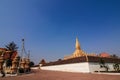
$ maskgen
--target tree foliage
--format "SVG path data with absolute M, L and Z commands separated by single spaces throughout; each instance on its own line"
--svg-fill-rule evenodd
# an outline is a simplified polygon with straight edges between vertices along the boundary
M 7 59 L 6 62 L 6 67 L 11 66 L 12 66 L 12 60 L 11 59 Z
M 119 71 L 120 69 L 120 67 L 118 63 L 113 64 L 113 67 L 115 71 Z
M 29 64 L 30 67 L 34 66 L 34 62 L 32 60 Z
M 107 72 L 109 68 L 108 65 L 106 65 L 104 60 L 101 58 L 99 64 L 100 64 L 100 68 L 105 68 L 106 70 Z
M 6 49 L 13 52 L 14 50 L 15 52 L 18 48 L 16 44 L 12 41 L 13 42 L 8 43 L 10 44 L 5 45 Z
M 113 58 L 120 58 L 115 54 L 114 54 L 110 56 Z
M 6 66 L 12 66 L 12 62 L 11 58 L 14 52 L 17 51 L 18 48 L 16 44 L 12 41 L 13 42 L 8 43 L 10 44 L 5 45 L 6 49 L 11 52 L 9 53 L 10 55 L 8 59 L 6 59 Z

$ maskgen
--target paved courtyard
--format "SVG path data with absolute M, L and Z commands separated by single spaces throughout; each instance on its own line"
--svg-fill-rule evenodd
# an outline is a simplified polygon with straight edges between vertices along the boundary
M 83 73 L 77 73 L 63 72 L 51 71 L 39 70 L 35 70 L 30 74 L 28 74 L 17 76 L 6 77 L 2 78 L 0 76 L 0 80 L 120 80 L 120 74 L 116 75 L 112 75 L 108 74 L 110 75 L 106 74 L 97 74 Z

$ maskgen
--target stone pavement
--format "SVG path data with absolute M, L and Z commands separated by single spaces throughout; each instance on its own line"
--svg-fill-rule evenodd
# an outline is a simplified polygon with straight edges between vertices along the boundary
M 0 80 L 120 80 L 120 75 L 114 75 L 110 74 L 112 75 L 104 74 L 100 74 L 96 73 L 98 74 L 92 73 L 94 74 L 90 73 L 78 73 L 64 72 L 53 71 L 41 70 L 33 70 L 33 72 L 29 74 L 27 74 L 16 76 L 12 76 L 8 77 L 0 78 Z

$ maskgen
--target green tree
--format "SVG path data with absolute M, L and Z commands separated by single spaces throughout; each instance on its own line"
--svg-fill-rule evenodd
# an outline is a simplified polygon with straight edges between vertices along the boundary
M 12 66 L 12 60 L 10 59 L 6 59 L 6 67 L 11 66 Z
M 101 67 L 105 66 L 105 62 L 101 57 L 99 64 L 100 64 L 100 68 L 103 68 Z
M 16 44 L 12 41 L 13 42 L 8 43 L 10 44 L 5 45 L 6 49 L 13 52 L 16 51 L 17 51 L 18 48 Z
M 105 68 L 106 70 L 107 72 L 109 68 L 108 65 L 106 65 L 104 60 L 101 58 L 99 64 L 100 64 L 100 68 Z
M 11 51 L 10 54 L 10 58 L 11 58 L 14 52 L 17 51 L 18 48 L 16 44 L 12 41 L 13 42 L 8 43 L 10 44 L 5 45 L 6 49 L 10 51 Z
M 114 54 L 110 56 L 113 58 L 120 58 L 115 54 Z
M 12 61 L 11 58 L 14 52 L 17 51 L 18 48 L 16 44 L 12 41 L 13 42 L 8 43 L 10 44 L 5 45 L 6 48 L 9 52 L 10 50 L 10 55 L 8 59 L 6 59 L 6 66 L 11 66 L 12 65 Z
M 120 69 L 119 65 L 120 64 L 117 63 L 113 64 L 113 67 L 115 71 L 119 71 Z
M 34 62 L 32 60 L 29 64 L 30 67 L 34 66 Z

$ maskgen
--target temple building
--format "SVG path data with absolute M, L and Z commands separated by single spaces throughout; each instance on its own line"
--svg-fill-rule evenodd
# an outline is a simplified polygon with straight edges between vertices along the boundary
M 91 73 L 95 72 L 104 71 L 114 71 L 114 64 L 119 64 L 120 67 L 120 58 L 116 58 L 110 57 L 111 56 L 107 53 L 104 53 L 106 52 L 96 55 L 98 54 L 90 53 L 91 54 L 86 53 L 81 49 L 80 44 L 78 40 L 78 38 L 76 38 L 75 51 L 74 50 L 73 54 L 69 55 L 64 57 L 64 59 L 60 59 L 56 61 L 45 63 L 44 64 L 40 63 L 40 69 L 47 70 L 60 71 L 75 72 Z
M 0 48 L 0 57 L 3 53 L 4 54 L 3 57 L 5 60 L 10 58 L 11 57 L 12 61 L 16 56 L 17 54 L 18 56 L 18 52 L 16 51 L 12 52 L 8 50 L 5 48 Z
M 0 71 L 4 71 L 6 73 L 12 73 L 17 72 L 17 68 L 18 58 L 20 57 L 16 56 L 19 54 L 18 53 L 17 51 L 12 51 L 8 50 L 5 48 L 0 48 Z
M 18 72 L 19 71 L 20 72 L 18 69 L 23 69 L 23 72 L 29 72 L 30 70 L 30 65 L 29 67 L 30 59 L 28 58 L 20 58 L 17 51 L 12 51 L 8 50 L 5 48 L 0 48 L 0 75 L 2 70 L 3 71 L 4 71 L 5 74 L 17 74 Z

